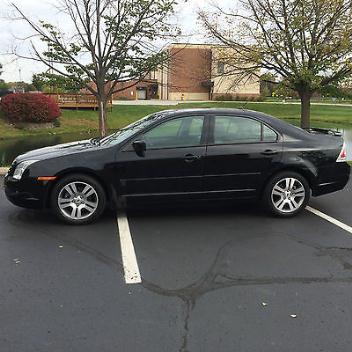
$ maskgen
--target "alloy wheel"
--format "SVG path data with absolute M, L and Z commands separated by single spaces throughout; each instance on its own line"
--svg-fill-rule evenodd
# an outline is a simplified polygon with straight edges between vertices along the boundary
M 282 179 L 276 183 L 272 190 L 271 194 L 271 198 L 273 205 L 279 212 L 286 213 L 292 213 L 300 209 L 305 200 L 306 196 L 306 191 L 301 181 L 295 178 L 291 177 L 287 177 Z
M 98 207 L 99 203 L 99 198 L 97 193 L 93 186 L 87 183 L 79 181 L 69 183 L 63 187 L 59 193 L 58 198 L 58 205 L 61 212 L 64 216 L 70 219 L 75 220 L 81 220 L 86 219 L 93 215 L 96 211 Z

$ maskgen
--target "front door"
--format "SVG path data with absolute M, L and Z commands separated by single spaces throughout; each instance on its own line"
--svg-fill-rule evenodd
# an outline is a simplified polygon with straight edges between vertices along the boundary
M 117 164 L 120 182 L 119 193 L 127 199 L 140 199 L 159 198 L 164 196 L 178 198 L 196 197 L 201 191 L 202 185 L 202 176 L 204 169 L 204 159 L 206 150 L 204 136 L 204 116 L 182 116 L 163 122 L 145 133 L 138 136 L 133 140 L 142 140 L 146 142 L 146 151 L 144 156 L 138 156 L 132 146 L 133 141 L 126 146 L 119 152 Z
M 207 150 L 204 173 L 204 191 L 213 197 L 248 198 L 256 196 L 261 189 L 270 172 L 281 159 L 282 155 L 282 143 L 279 142 L 279 137 L 277 133 L 269 127 L 260 121 L 247 117 L 228 115 L 211 116 L 211 130 L 209 143 Z

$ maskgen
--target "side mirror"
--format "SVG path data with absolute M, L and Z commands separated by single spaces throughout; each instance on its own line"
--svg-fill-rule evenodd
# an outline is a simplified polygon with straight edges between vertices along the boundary
M 135 151 L 138 156 L 143 157 L 145 156 L 146 147 L 146 143 L 145 141 L 137 140 L 139 141 L 134 141 L 132 145 Z

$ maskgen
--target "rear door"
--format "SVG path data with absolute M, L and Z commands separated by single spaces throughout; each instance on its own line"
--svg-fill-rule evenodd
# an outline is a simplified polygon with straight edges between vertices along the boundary
M 213 197 L 248 198 L 255 197 L 262 188 L 265 180 L 270 173 L 280 161 L 282 157 L 282 145 L 279 134 L 270 127 L 258 120 L 245 116 L 225 115 L 219 114 L 210 117 L 210 132 L 204 169 L 204 191 Z

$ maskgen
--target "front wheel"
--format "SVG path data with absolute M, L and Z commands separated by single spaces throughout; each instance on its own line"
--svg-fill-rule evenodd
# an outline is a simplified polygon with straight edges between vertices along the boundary
M 77 225 L 90 223 L 98 219 L 105 209 L 106 202 L 106 198 L 104 190 L 100 184 L 93 178 L 89 176 L 77 174 L 78 175 L 70 175 L 63 178 L 55 185 L 51 194 L 51 205 L 52 209 L 58 218 L 70 224 Z
M 310 188 L 306 179 L 298 173 L 292 172 L 282 172 L 282 173 L 275 175 L 268 183 L 265 189 L 263 196 L 264 205 L 269 211 L 275 215 L 283 217 L 290 217 L 295 215 L 302 211 L 308 203 L 310 196 Z

